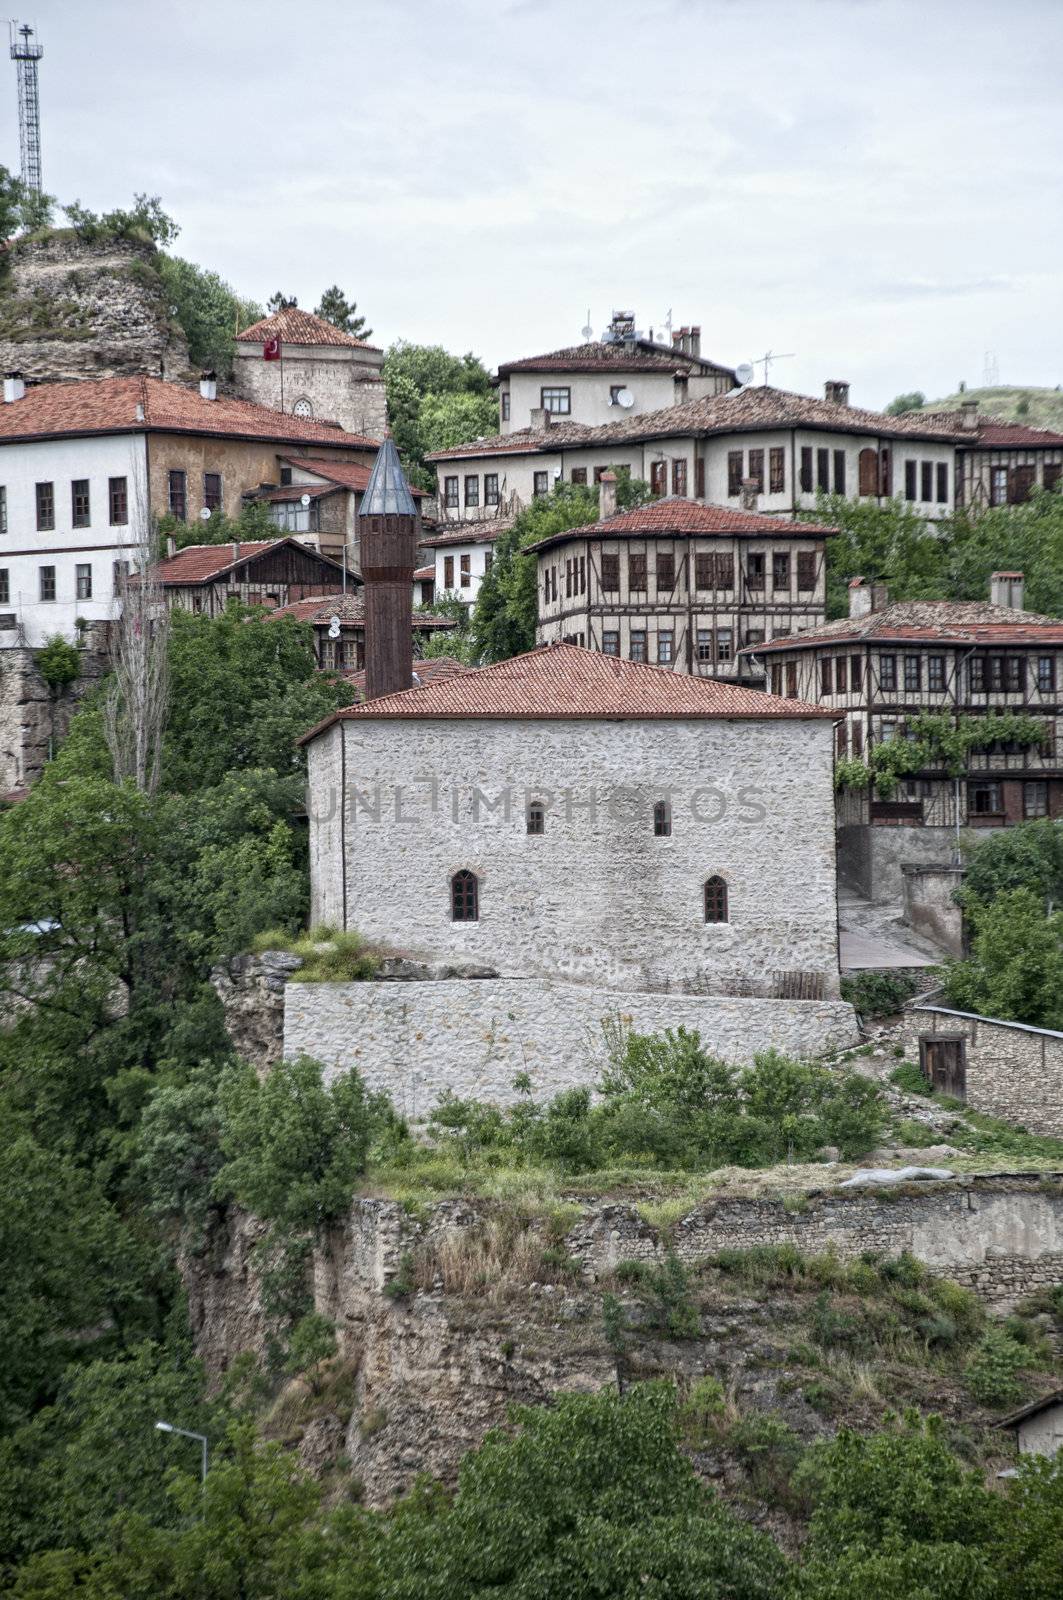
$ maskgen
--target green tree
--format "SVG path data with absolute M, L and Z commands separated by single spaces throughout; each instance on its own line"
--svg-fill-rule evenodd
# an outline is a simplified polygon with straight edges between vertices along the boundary
M 78 678 L 80 667 L 80 658 L 76 647 L 59 634 L 48 638 L 36 657 L 36 664 L 39 672 L 51 691 L 56 694 Z
M 957 1009 L 1053 1029 L 1063 1028 L 1063 910 L 1046 915 L 1041 898 L 1028 887 L 999 892 L 989 904 L 971 901 L 966 908 L 972 930 L 971 957 L 947 966 L 943 986 L 948 999 Z
M 918 410 L 926 404 L 926 397 L 922 391 L 911 391 L 897 396 L 885 407 L 885 414 L 892 416 L 899 416 Z
M 275 291 L 269 298 L 267 302 L 267 313 L 273 314 L 298 307 L 298 298 L 294 295 L 288 295 L 282 291 Z
M 1038 896 L 1047 912 L 1063 907 L 1063 821 L 1042 819 L 999 830 L 982 837 L 967 854 L 963 898 L 988 904 L 1000 893 L 1019 888 L 1029 889 Z
M 937 530 L 932 530 L 907 501 L 848 500 L 844 495 L 818 493 L 815 512 L 801 513 L 799 520 L 812 521 L 838 528 L 837 534 L 826 541 L 827 585 L 827 618 L 848 615 L 848 586 L 850 579 L 859 575 L 869 581 L 888 581 L 891 600 L 947 598 L 947 548 Z
M 262 309 L 257 303 L 241 296 L 216 273 L 177 256 L 160 255 L 157 265 L 170 312 L 184 332 L 188 342 L 190 358 L 194 365 L 228 375 L 232 370 L 235 333 L 262 317 Z M 197 529 L 197 537 L 202 540 L 202 533 Z
M 365 317 L 357 313 L 357 302 L 348 300 L 337 284 L 324 291 L 316 310 L 316 314 L 336 327 L 341 331 L 366 341 L 372 337 L 372 329 L 367 327 Z
M 950 520 L 947 536 L 946 597 L 958 600 L 987 600 L 991 573 L 996 570 L 1019 570 L 1026 575 L 1025 607 L 1029 610 L 1055 616 L 1063 616 L 1063 493 L 1035 489 L 1027 503 L 980 510 L 976 515 L 963 508 Z
M 161 250 L 175 242 L 181 228 L 163 208 L 160 197 L 135 193 L 132 207 L 101 213 L 93 212 L 75 200 L 63 207 L 68 220 L 79 237 L 87 242 L 99 242 L 123 238 L 148 240 Z
M 497 431 L 498 413 L 489 373 L 472 352 L 457 358 L 438 346 L 422 346 L 399 340 L 386 351 L 383 364 L 390 427 L 413 484 L 424 489 L 435 489 L 434 474 L 425 464 L 426 453 Z

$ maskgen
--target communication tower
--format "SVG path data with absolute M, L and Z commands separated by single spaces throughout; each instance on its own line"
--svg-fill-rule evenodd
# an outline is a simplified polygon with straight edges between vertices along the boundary
M 9 24 L 10 38 L 10 55 L 16 64 L 20 139 L 21 179 L 26 188 L 40 193 L 42 189 L 39 88 L 37 63 L 43 55 L 43 49 L 37 41 L 34 30 L 31 26 L 13 21 Z

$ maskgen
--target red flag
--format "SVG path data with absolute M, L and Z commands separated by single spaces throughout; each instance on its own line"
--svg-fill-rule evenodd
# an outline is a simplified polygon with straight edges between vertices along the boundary
M 275 336 L 266 340 L 263 345 L 263 358 L 268 361 L 273 360 L 277 360 L 281 358 L 281 346 L 279 338 Z

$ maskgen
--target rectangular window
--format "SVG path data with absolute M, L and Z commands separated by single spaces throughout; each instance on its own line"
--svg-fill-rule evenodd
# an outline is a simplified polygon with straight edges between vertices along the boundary
M 750 552 L 747 557 L 747 585 L 750 590 L 763 590 L 765 586 L 765 554 L 757 552 Z
M 629 554 L 628 561 L 628 586 L 630 591 L 645 591 L 647 587 L 647 559 L 645 554 Z
M 585 486 L 588 480 L 587 467 L 578 467 L 571 470 L 571 482 L 575 485 Z
M 203 480 L 203 506 L 212 513 L 222 511 L 222 477 L 220 473 L 212 472 L 205 472 Z
M 854 721 L 852 725 L 852 753 L 854 758 L 858 759 L 862 758 L 863 752 L 864 732 L 862 723 Z
M 735 562 L 733 554 L 717 554 L 715 560 L 715 587 L 719 590 L 734 590 L 735 584 Z
M 718 662 L 730 662 L 733 657 L 733 631 L 729 628 L 717 628 L 716 633 L 716 657 Z
M 945 687 L 945 657 L 938 655 L 933 655 L 928 657 L 928 689 L 933 692 L 942 692 Z
M 889 691 L 895 690 L 897 682 L 896 665 L 896 656 L 889 654 L 879 655 L 879 685 L 882 690 Z
M 1039 656 L 1037 664 L 1037 685 L 1039 690 L 1043 692 L 1055 690 L 1055 658 L 1051 656 Z
M 992 656 L 988 658 L 989 680 L 990 691 L 1002 691 L 1004 686 L 1004 667 L 1003 658 L 999 656 Z
M 841 693 L 847 692 L 847 658 L 843 656 L 835 659 L 835 672 L 836 692 Z
M 771 662 L 770 676 L 771 688 L 770 692 L 776 696 L 781 696 L 783 685 L 783 671 L 782 662 Z
M 551 598 L 552 602 L 556 602 L 557 598 L 557 570 L 556 566 L 552 566 L 550 570 Z
M 816 578 L 817 560 L 815 551 L 800 551 L 797 557 L 797 583 L 799 591 L 813 591 L 816 586 Z
M 948 463 L 937 463 L 936 468 L 936 499 L 939 504 L 946 504 L 949 498 L 948 481 Z
M 933 499 L 933 474 L 934 462 L 922 461 L 921 468 L 920 498 L 925 504 Z
M 687 497 L 687 462 L 685 458 L 674 458 L 671 465 L 672 494 L 681 497 Z
M 809 447 L 801 447 L 799 486 L 802 492 L 813 492 L 813 449 Z
M 0 603 L 5 605 L 10 603 L 10 586 L 9 569 L 0 569 Z
M 510 409 L 511 397 L 508 391 L 501 392 L 501 420 L 506 421 L 510 420 Z
M 455 475 L 444 477 L 444 504 L 447 509 L 457 509 L 459 505 L 459 478 Z
M 573 561 L 570 559 L 566 559 L 565 568 L 565 592 L 566 598 L 571 598 L 573 593 Z
M 460 588 L 467 588 L 471 586 L 471 553 L 462 553 L 459 558 L 459 566 Z
M 670 664 L 673 659 L 673 652 L 674 630 L 659 630 L 657 637 L 657 664 Z
M 728 497 L 739 497 L 741 490 L 743 455 L 741 450 L 728 452 L 727 460 L 728 480 Z
M 75 568 L 76 582 L 76 599 L 83 600 L 92 599 L 92 567 L 89 563 L 82 564 L 78 563 Z
M 829 492 L 830 486 L 829 470 L 830 466 L 830 453 L 828 449 L 820 448 L 817 451 L 817 488 L 825 493 Z
M 1046 462 L 1043 469 L 1043 486 L 1046 491 L 1056 491 L 1063 476 L 1063 464 Z
M 785 450 L 781 447 L 772 447 L 769 452 L 769 489 L 772 494 L 777 494 L 785 492 Z
M 448 592 L 452 591 L 454 587 L 454 557 L 449 555 L 444 557 L 444 589 Z
M 1014 467 L 1008 476 L 1008 503 L 1019 504 L 1028 501 L 1036 479 L 1036 470 L 1033 466 L 1026 465 Z
M 500 502 L 499 485 L 499 477 L 497 473 L 485 473 L 484 478 L 484 506 L 498 506 Z
M 990 505 L 995 506 L 1005 505 L 1008 498 L 1008 473 L 1006 467 L 992 467 L 990 474 Z
M 72 511 L 72 527 L 77 528 L 90 527 L 90 484 L 88 479 L 72 480 L 71 487 Z
M 37 482 L 36 487 L 36 525 L 38 531 L 52 531 L 55 527 L 54 486 L 52 482 Z
M 853 692 L 859 692 L 862 684 L 862 658 L 858 655 L 854 655 L 850 657 L 850 678 L 851 688 Z
M 484 571 L 485 575 L 492 570 L 493 562 L 493 551 L 489 550 L 484 553 Z
M 832 674 L 832 657 L 823 657 L 820 664 L 820 694 L 829 695 L 833 693 Z
M 705 499 L 705 461 L 703 456 L 697 456 L 695 462 L 695 497 L 699 499 Z
M 0 534 L 6 534 L 8 530 L 7 501 L 6 486 L 0 486 Z
M 762 645 L 765 641 L 765 629 L 747 628 L 745 632 L 744 641 L 746 645 Z
M 697 590 L 709 590 L 715 586 L 714 571 L 715 573 L 714 558 L 711 553 L 697 552 L 695 556 L 695 584 Z
M 639 662 L 646 662 L 646 630 L 631 630 L 630 637 L 629 656 L 632 661 Z
M 666 496 L 667 490 L 667 463 L 663 461 L 653 461 L 650 467 L 650 484 L 653 495 L 660 497 Z
M 764 493 L 764 450 L 760 448 L 750 450 L 748 454 L 748 477 L 751 481 L 757 493 Z
M 969 681 L 969 688 L 972 693 L 983 693 L 986 686 L 986 657 L 975 656 L 970 659 L 968 667 Z
M 671 591 L 675 584 L 675 567 L 674 554 L 670 552 L 658 551 L 656 558 L 656 579 L 658 592 Z
M 115 526 L 128 524 L 128 504 L 127 481 L 126 476 L 109 478 L 109 503 L 110 525 Z
M 918 461 L 912 459 L 905 459 L 905 497 L 907 501 L 914 502 L 917 498 Z
M 603 553 L 601 559 L 601 584 L 604 591 L 615 592 L 620 590 L 620 578 L 619 555 L 615 553 Z
M 186 473 L 182 470 L 169 470 L 168 475 L 168 505 L 169 513 L 180 520 L 186 520 L 187 506 L 186 481 Z
M 478 475 L 465 475 L 464 490 L 466 507 L 478 508 L 480 503 L 479 494 L 480 488 Z
M 611 656 L 618 657 L 620 653 L 620 636 L 618 630 L 604 630 L 602 636 L 602 649 L 604 654 Z
M 570 415 L 570 387 L 551 386 L 541 388 L 541 406 L 546 412 L 556 415 Z
M 128 560 L 121 559 L 113 561 L 112 578 L 114 591 L 118 594 L 122 593 L 129 576 L 130 564 Z
M 796 662 L 790 662 L 786 664 L 786 697 L 796 699 L 797 697 L 797 666 Z
M 996 780 L 968 783 L 968 807 L 971 814 L 976 816 L 997 815 L 1002 814 L 1001 785 Z
M 790 558 L 787 552 L 774 552 L 772 559 L 773 591 L 790 591 Z
M 835 494 L 844 495 L 846 491 L 846 455 L 844 449 L 836 449 L 833 453 L 833 489 Z
M 1006 684 L 1009 692 L 1021 691 L 1023 685 L 1023 657 L 1013 656 L 1006 658 Z
M 39 598 L 43 603 L 56 600 L 56 569 L 53 564 L 39 567 Z
M 549 491 L 549 475 L 547 471 L 536 471 L 533 475 L 533 495 L 536 497 L 544 497 L 548 495 Z
M 1048 788 L 1046 780 L 1025 782 L 1023 786 L 1023 814 L 1026 819 L 1046 817 L 1048 813 Z
M 844 720 L 837 724 L 835 732 L 835 754 L 838 761 L 846 758 L 848 750 L 847 726 Z
M 909 692 L 915 692 L 921 690 L 921 657 L 917 655 L 904 655 L 904 689 Z
M 696 645 L 697 659 L 703 662 L 713 660 L 712 639 L 712 629 L 700 628 L 696 632 Z

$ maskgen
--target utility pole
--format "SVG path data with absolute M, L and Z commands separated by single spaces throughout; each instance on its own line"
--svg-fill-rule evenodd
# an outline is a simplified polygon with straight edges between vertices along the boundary
M 10 42 L 10 56 L 16 63 L 20 139 L 21 179 L 25 188 L 40 194 L 42 190 L 40 111 L 37 62 L 43 57 L 43 49 L 37 41 L 33 27 L 13 21 L 9 24 Z

